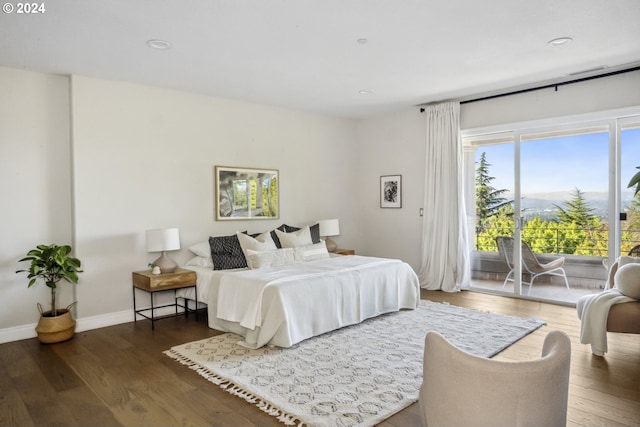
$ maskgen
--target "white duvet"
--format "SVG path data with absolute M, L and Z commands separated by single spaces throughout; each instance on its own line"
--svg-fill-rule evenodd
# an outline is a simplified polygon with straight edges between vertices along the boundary
M 276 267 L 250 270 L 214 271 L 209 269 L 193 268 L 198 274 L 198 299 L 208 304 L 209 327 L 223 331 L 236 333 L 244 337 L 243 345 L 254 348 L 270 345 L 289 347 L 305 339 L 368 319 L 384 313 L 417 307 L 420 296 L 419 281 L 413 269 L 407 264 L 399 260 L 358 256 L 340 256 L 327 259 Z

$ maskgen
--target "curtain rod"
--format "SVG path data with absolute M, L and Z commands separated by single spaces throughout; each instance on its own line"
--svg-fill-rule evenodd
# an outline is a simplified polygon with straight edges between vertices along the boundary
M 640 70 L 640 66 L 637 66 L 629 68 L 592 76 L 575 79 L 557 83 L 543 85 L 535 87 L 486 96 L 463 101 L 460 101 L 460 105 L 497 98 L 514 95 L 540 90 L 544 89 L 553 88 L 557 91 L 559 86 L 567 85 L 607 77 Z M 420 108 L 421 113 L 425 111 L 425 108 Z

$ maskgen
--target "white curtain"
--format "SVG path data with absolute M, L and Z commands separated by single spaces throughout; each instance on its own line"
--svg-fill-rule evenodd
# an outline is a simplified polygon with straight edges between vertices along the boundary
M 432 290 L 438 289 L 449 292 L 470 288 L 470 260 L 463 186 L 463 151 L 459 128 L 460 106 L 458 102 L 449 102 L 425 107 L 426 121 L 426 148 L 424 210 L 423 223 L 421 264 L 419 275 L 421 287 Z

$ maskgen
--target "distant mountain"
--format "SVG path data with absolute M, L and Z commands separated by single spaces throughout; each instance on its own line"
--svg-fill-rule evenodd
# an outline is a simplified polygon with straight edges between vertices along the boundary
M 564 207 L 566 202 L 571 200 L 575 194 L 575 190 L 570 191 L 563 191 L 544 193 L 532 193 L 524 195 L 521 200 L 522 216 L 527 220 L 538 216 L 543 220 L 552 220 L 557 219 L 557 215 L 559 211 L 558 206 Z M 584 198 L 589 206 L 593 208 L 593 213 L 606 222 L 608 218 L 608 192 L 584 192 Z M 625 192 L 622 195 L 623 206 L 628 206 L 634 198 L 632 192 Z M 502 196 L 508 199 L 513 199 L 513 195 L 505 194 Z
M 571 200 L 575 194 L 575 190 L 570 191 L 560 191 L 544 193 L 529 193 L 523 196 L 527 198 L 536 199 L 552 200 L 561 201 L 561 202 Z M 604 191 L 600 191 L 596 192 L 584 192 L 583 197 L 587 200 L 608 200 L 608 192 Z

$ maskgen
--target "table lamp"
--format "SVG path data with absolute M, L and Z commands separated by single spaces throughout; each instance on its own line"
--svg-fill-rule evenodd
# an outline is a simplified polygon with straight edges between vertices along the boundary
M 319 233 L 321 237 L 325 237 L 325 243 L 329 252 L 335 252 L 337 248 L 337 244 L 328 237 L 331 236 L 336 236 L 340 234 L 339 223 L 339 219 L 330 219 L 328 220 L 323 220 L 319 221 Z
M 180 248 L 180 243 L 179 228 L 169 228 L 167 229 L 162 229 L 146 230 L 146 243 L 148 252 L 162 252 L 161 256 L 152 263 L 156 264 L 159 267 L 162 273 L 173 273 L 178 266 L 176 262 L 166 255 L 166 251 L 179 250 Z

